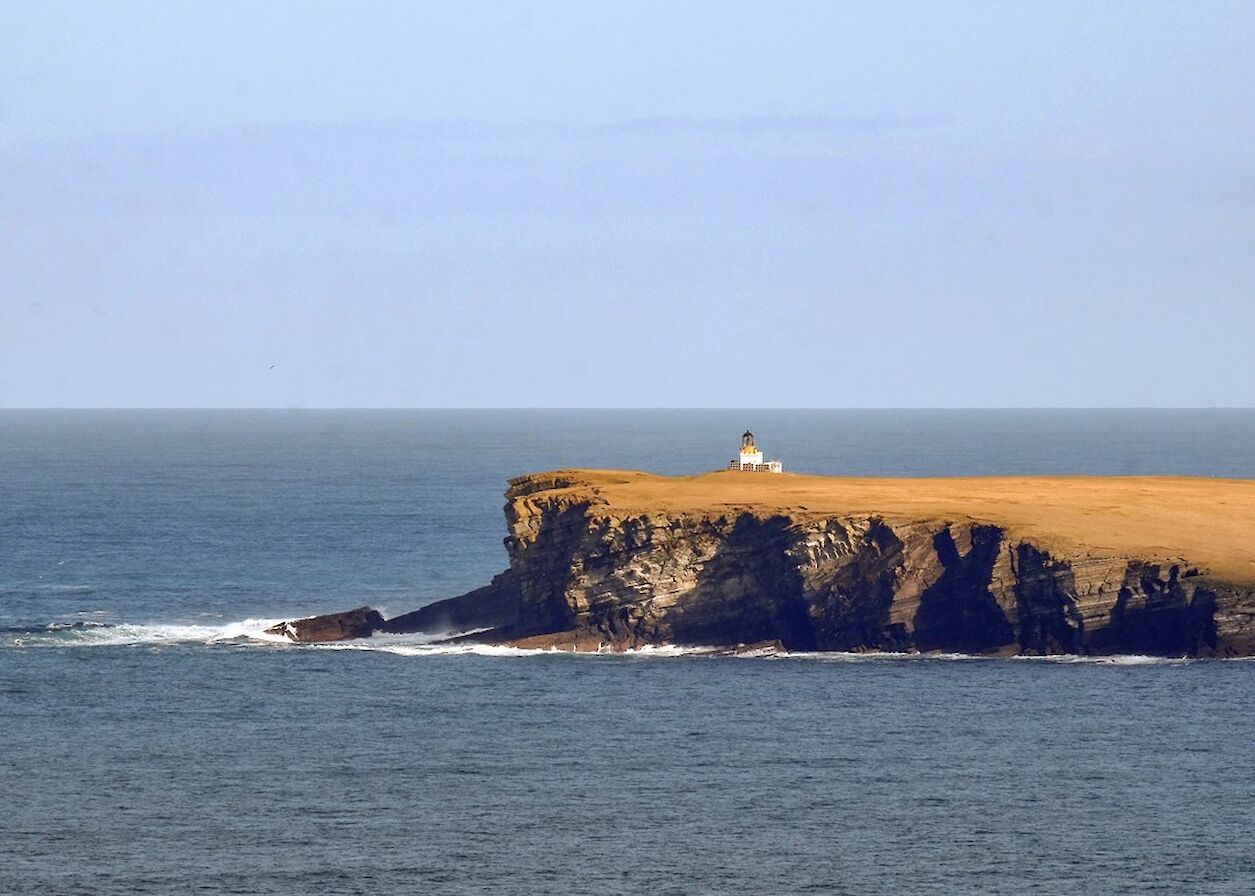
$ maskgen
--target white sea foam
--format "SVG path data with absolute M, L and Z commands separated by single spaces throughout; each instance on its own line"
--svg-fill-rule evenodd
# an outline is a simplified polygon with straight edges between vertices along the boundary
M 717 649 L 712 647 L 649 646 L 621 651 L 607 648 L 599 651 L 571 651 L 557 647 L 523 648 L 513 646 L 454 642 L 449 640 L 479 633 L 472 631 L 457 633 L 445 633 L 438 635 L 377 635 L 368 639 L 308 645 L 314 649 L 367 651 L 380 652 L 403 656 L 435 656 L 474 655 L 502 657 L 567 656 L 582 657 L 671 657 L 708 655 Z
M 528 656 L 567 651 L 540 649 L 527 649 L 508 646 L 457 642 L 456 639 L 477 634 L 488 629 L 477 629 L 463 632 L 447 632 L 435 634 L 377 634 L 367 639 L 306 645 L 314 649 L 380 652 L 401 656 L 442 656 L 468 654 L 491 656 Z
M 952 661 L 978 661 L 992 659 L 986 656 L 960 653 L 926 652 L 916 652 L 912 653 L 883 651 L 816 651 L 812 652 L 796 652 L 775 654 L 793 659 L 803 659 L 830 662 L 850 662 L 855 663 L 878 662 Z
M 1193 658 L 1179 657 L 1165 657 L 1142 655 L 1118 655 L 1094 656 L 1065 654 L 1048 656 L 1017 656 L 1011 658 L 1020 661 L 1031 661 L 1064 664 L 1078 664 L 1132 666 L 1155 665 L 1179 665 L 1197 662 Z
M 409 657 L 442 656 L 469 654 L 502 657 L 515 657 L 539 655 L 549 653 L 566 653 L 566 651 L 528 649 L 499 645 L 489 645 L 462 643 L 456 644 L 439 643 L 423 644 L 399 644 L 379 643 L 364 640 L 310 645 L 313 649 L 326 650 L 377 652 Z
M 998 657 L 960 653 L 844 652 L 783 652 L 764 650 L 731 653 L 727 649 L 708 646 L 647 646 L 622 651 L 610 649 L 575 652 L 558 648 L 522 648 L 510 646 L 456 642 L 458 638 L 474 635 L 484 630 L 408 635 L 378 634 L 369 638 L 332 643 L 296 644 L 282 636 L 267 634 L 265 630 L 285 620 L 278 618 L 251 618 L 219 624 L 109 624 L 96 621 L 58 622 L 12 635 L 7 644 L 16 647 L 64 647 L 178 645 L 236 643 L 242 645 L 282 645 L 296 649 L 380 652 L 405 657 L 426 657 L 468 655 L 499 657 L 527 657 L 565 655 L 580 657 L 662 658 L 695 657 L 739 659 L 786 659 L 832 663 L 888 663 L 930 661 L 959 662 L 991 662 L 1008 659 L 1019 662 L 1127 666 L 1179 665 L 1196 661 L 1191 659 L 1133 655 L 1095 656 L 1071 655 Z
M 11 640 L 14 647 L 72 647 L 201 644 L 235 641 L 254 641 L 276 643 L 289 643 L 284 637 L 266 634 L 265 629 L 278 623 L 280 619 L 245 619 L 219 625 L 189 624 L 141 624 L 129 623 L 107 624 L 97 623 L 82 627 L 69 623 L 52 623 L 41 629 L 26 631 Z

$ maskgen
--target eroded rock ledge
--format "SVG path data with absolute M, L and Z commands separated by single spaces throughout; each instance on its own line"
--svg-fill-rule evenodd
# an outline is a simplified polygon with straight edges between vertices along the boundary
M 513 479 L 506 496 L 508 569 L 484 587 L 381 623 L 382 632 L 442 634 L 482 642 L 588 650 L 675 644 L 725 647 L 778 641 L 787 651 L 931 651 L 1004 654 L 1141 654 L 1171 656 L 1242 656 L 1255 654 L 1255 583 L 1240 574 L 1250 557 L 1237 548 L 1195 559 L 1178 552 L 1200 545 L 1199 514 L 1212 507 L 1217 540 L 1226 544 L 1255 516 L 1255 483 L 1181 479 L 850 480 L 724 473 L 674 479 L 635 473 L 560 471 Z M 1175 519 L 1183 530 L 1180 538 L 1168 538 Z M 1120 529 L 1105 538 L 1101 526 Z
M 282 622 L 266 630 L 267 634 L 282 636 L 296 642 L 308 643 L 337 641 L 368 637 L 383 627 L 385 620 L 379 612 L 368 607 L 361 607 L 354 610 Z

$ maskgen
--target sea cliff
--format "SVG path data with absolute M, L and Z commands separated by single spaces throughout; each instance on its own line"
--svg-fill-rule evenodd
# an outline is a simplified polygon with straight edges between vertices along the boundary
M 1218 657 L 1255 655 L 1255 482 L 1175 478 L 1083 478 L 867 480 L 733 473 L 668 478 L 633 472 L 572 470 L 529 475 L 511 481 L 506 497 L 508 568 L 485 587 L 386 621 L 381 630 L 445 635 L 489 643 L 609 651 L 655 645 L 729 646 L 775 641 L 788 651 L 933 651 L 984 654 L 1133 654 Z

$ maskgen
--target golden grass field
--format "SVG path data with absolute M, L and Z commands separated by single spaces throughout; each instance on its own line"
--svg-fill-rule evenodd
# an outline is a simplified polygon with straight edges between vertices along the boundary
M 1065 477 L 851 478 L 724 471 L 685 477 L 669 477 L 633 471 L 575 470 L 561 473 L 583 483 L 572 490 L 594 488 L 612 512 L 627 514 L 688 513 L 718 514 L 748 510 L 760 515 L 778 512 L 794 517 L 876 515 L 891 523 L 975 521 L 1003 526 L 1012 537 L 1028 537 L 1041 546 L 1065 549 L 1073 556 L 1122 556 L 1187 563 L 1221 579 L 1240 584 L 1255 583 L 1255 481 L 1183 477 Z

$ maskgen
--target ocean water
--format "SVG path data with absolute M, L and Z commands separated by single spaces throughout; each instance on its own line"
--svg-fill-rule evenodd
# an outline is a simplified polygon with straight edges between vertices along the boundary
M 443 650 L 401 637 L 347 645 L 291 646 L 260 636 L 269 620 L 370 604 L 391 615 L 479 585 L 504 566 L 502 495 L 508 476 L 574 464 L 688 473 L 723 466 L 747 426 L 789 470 L 860 475 L 1080 473 L 1255 477 L 1255 411 L 686 411 L 174 412 L 1 411 L 0 432 L 0 893 L 851 893 L 1249 893 L 1255 885 L 1255 663 L 1244 661 L 916 658 L 819 655 L 772 659 L 708 658 L 661 650 L 625 656 L 575 656 L 488 649 Z

